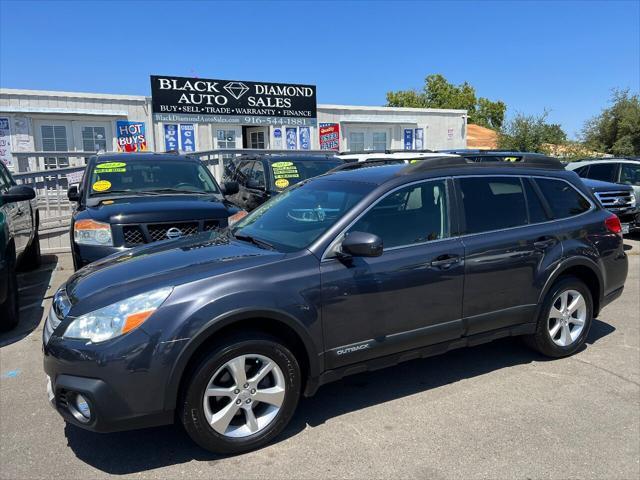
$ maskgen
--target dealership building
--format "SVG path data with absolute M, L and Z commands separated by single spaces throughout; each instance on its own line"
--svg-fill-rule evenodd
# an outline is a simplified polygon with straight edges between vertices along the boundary
M 82 165 L 85 157 L 60 157 L 44 155 L 25 155 L 30 152 L 165 151 L 199 152 L 220 149 L 324 150 L 351 151 L 395 149 L 449 149 L 466 147 L 467 129 L 467 111 L 461 110 L 315 104 L 315 86 L 219 80 L 188 79 L 180 77 L 151 77 L 151 96 L 146 96 L 10 89 L 0 89 L 0 157 L 15 173 Z

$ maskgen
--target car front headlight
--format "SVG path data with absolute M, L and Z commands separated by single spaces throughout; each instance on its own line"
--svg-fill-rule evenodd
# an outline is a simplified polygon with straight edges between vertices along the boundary
M 104 341 L 124 334 L 142 325 L 160 306 L 167 298 L 174 287 L 165 287 L 128 298 L 79 317 L 72 321 L 67 327 L 63 337 L 68 338 L 85 339 L 95 343 Z
M 631 207 L 634 208 L 637 206 L 637 199 L 634 193 L 631 193 L 630 195 L 631 203 Z
M 111 230 L 111 226 L 107 223 L 99 222 L 89 219 L 82 219 L 84 220 L 79 220 L 74 223 L 74 240 L 77 244 L 88 245 L 113 246 L 113 242 Z

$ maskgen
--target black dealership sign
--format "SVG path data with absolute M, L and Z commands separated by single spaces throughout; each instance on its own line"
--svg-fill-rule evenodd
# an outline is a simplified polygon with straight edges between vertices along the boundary
M 154 120 L 166 122 L 197 122 L 268 125 L 316 125 L 316 86 L 306 85 L 207 79 L 166 76 L 151 76 L 152 108 Z

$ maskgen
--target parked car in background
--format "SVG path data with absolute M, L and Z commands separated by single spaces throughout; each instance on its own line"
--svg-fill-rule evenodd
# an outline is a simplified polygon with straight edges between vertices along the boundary
M 347 163 L 354 162 L 375 161 L 380 162 L 387 159 L 389 164 L 397 163 L 393 161 L 400 161 L 407 163 L 413 160 L 453 156 L 455 155 L 441 152 L 435 152 L 431 150 L 385 150 L 381 151 L 346 152 L 339 153 L 340 159 Z
M 330 153 L 326 154 L 308 154 L 298 152 L 289 154 L 271 154 L 267 153 L 259 154 L 251 154 L 226 161 L 224 179 L 238 183 L 239 192 L 225 196 L 234 204 L 247 211 L 253 210 L 288 187 L 304 180 L 323 174 L 341 164 L 342 160 Z
M 234 194 L 237 190 L 237 184 L 230 183 L 221 188 L 209 171 L 197 158 L 172 154 L 132 153 L 128 154 L 98 155 L 90 158 L 80 185 L 70 187 L 68 193 L 69 200 L 77 203 L 71 222 L 70 237 L 74 266 L 76 270 L 108 255 L 153 242 L 168 240 L 225 227 L 246 213 L 224 199 L 224 194 Z
M 575 172 L 581 177 L 591 181 L 585 181 L 596 193 L 599 199 L 605 207 L 619 216 L 626 233 L 640 230 L 640 206 L 638 202 L 640 198 L 640 160 L 628 158 L 607 158 L 605 159 L 588 159 L 569 163 L 566 168 Z M 610 184 L 607 186 L 603 185 L 604 181 Z M 601 193 L 596 189 L 602 189 Z M 609 185 L 613 183 L 618 185 Z
M 20 266 L 30 269 L 36 268 L 40 265 L 41 257 L 38 231 L 39 223 L 39 214 L 35 197 L 35 192 L 31 187 L 17 185 L 5 165 L 0 161 L 0 330 L 7 330 L 16 326 L 19 320 L 19 302 L 16 269 Z
M 629 185 L 619 184 L 586 178 L 582 178 L 583 183 L 592 190 L 596 197 L 605 208 L 618 216 L 621 222 L 623 235 L 640 230 L 640 208 L 637 204 L 638 200 L 633 188 Z
M 588 159 L 570 162 L 566 167 L 569 170 L 575 171 L 580 177 L 631 186 L 634 190 L 636 198 L 640 197 L 640 160 L 632 158 L 603 158 L 601 159 Z
M 297 183 L 261 206 L 224 232 L 211 232 L 141 248 L 97 262 L 73 274 L 55 295 L 43 332 L 44 363 L 51 403 L 66 421 L 89 430 L 102 432 L 165 424 L 180 419 L 190 437 L 205 449 L 231 455 L 264 446 L 282 432 L 292 417 L 301 394 L 311 395 L 323 384 L 349 375 L 512 335 L 524 335 L 529 345 L 553 359 L 573 354 L 583 346 L 594 317 L 623 292 L 628 266 L 619 219 L 599 204 L 577 175 L 546 159 L 528 159 L 519 163 L 478 164 L 459 157 L 426 159 L 412 164 L 387 165 L 336 172 Z

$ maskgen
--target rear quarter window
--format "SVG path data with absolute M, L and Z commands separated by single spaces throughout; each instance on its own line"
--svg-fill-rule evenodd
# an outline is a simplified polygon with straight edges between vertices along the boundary
M 591 206 L 588 200 L 567 182 L 561 180 L 536 178 L 535 181 L 546 199 L 552 211 L 554 218 L 558 219 L 571 217 L 588 211 Z

